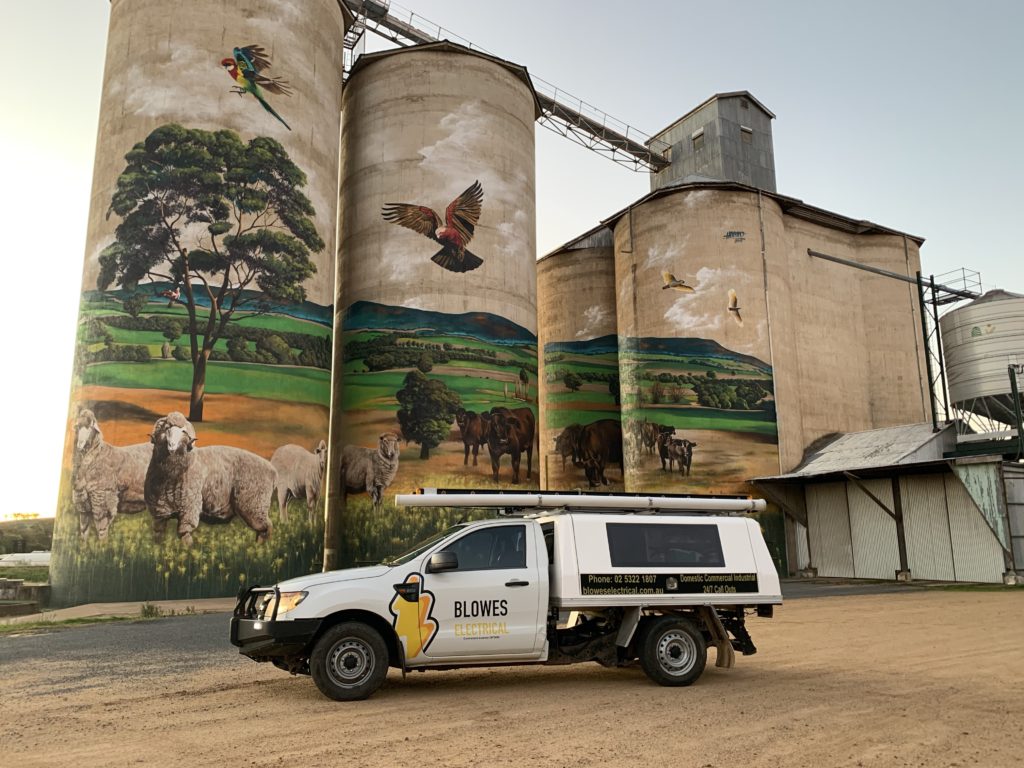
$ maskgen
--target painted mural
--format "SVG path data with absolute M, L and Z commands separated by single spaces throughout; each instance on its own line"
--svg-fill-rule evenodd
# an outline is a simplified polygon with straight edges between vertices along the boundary
M 466 55 L 463 69 L 427 65 L 428 54 L 398 53 L 365 69 L 386 78 L 391 67 L 403 74 L 397 79 L 419 94 L 424 87 L 432 96 L 399 102 L 401 95 L 363 86 L 368 76 L 358 71 L 346 85 L 346 114 L 357 114 L 358 125 L 343 133 L 342 244 L 340 400 L 341 533 L 337 560 L 342 567 L 380 561 L 466 516 L 465 510 L 396 508 L 393 497 L 423 488 L 462 489 L 537 489 L 540 479 L 533 192 L 533 104 L 526 86 L 494 65 Z M 508 105 L 460 95 L 480 85 L 472 80 L 479 65 L 511 93 L 513 122 Z M 382 111 L 400 103 L 411 111 L 382 120 Z M 524 163 L 504 160 L 502 154 L 521 151 Z M 432 73 L 429 84 L 418 82 L 426 69 Z M 422 67 L 405 64 L 422 56 Z M 373 100 L 387 95 L 386 107 Z M 346 136 L 364 137 L 350 145 Z
M 345 440 L 340 467 L 345 491 L 343 562 L 362 563 L 433 530 L 439 522 L 438 511 L 428 511 L 425 517 L 393 508 L 393 494 L 414 492 L 420 488 L 538 488 L 539 458 L 537 447 L 537 355 L 535 334 L 503 318 L 483 311 L 459 315 L 357 301 L 344 313 L 342 407 L 345 413 Z
M 134 122 L 153 126 L 133 137 L 120 137 L 122 162 L 112 172 L 97 164 L 97 205 L 105 206 L 105 217 L 91 224 L 77 334 L 68 438 L 54 541 L 53 582 L 59 603 L 201 597 L 234 594 L 242 586 L 314 571 L 322 555 L 323 505 L 332 351 L 333 209 L 317 211 L 312 199 L 332 201 L 331 188 L 319 189 L 293 156 L 308 158 L 308 147 L 288 145 L 291 128 L 268 98 L 289 96 L 294 90 L 283 78 L 266 76 L 272 60 L 262 43 L 236 47 L 220 64 L 237 84 L 231 90 L 217 73 L 217 56 L 186 45 L 171 54 L 204 74 L 192 106 L 170 97 L 158 112 L 175 115 L 201 114 L 226 91 L 249 101 L 253 107 L 222 116 L 227 127 L 153 121 L 141 114 Z M 130 101 L 131 93 L 116 70 L 111 78 L 113 93 Z
M 545 445 L 546 456 L 547 488 L 551 490 L 577 489 L 602 491 L 624 491 L 623 443 L 620 416 L 621 397 L 617 336 L 607 335 L 583 341 L 548 342 L 544 347 L 544 373 L 546 384 L 546 416 L 545 431 L 551 444 Z
M 685 241 L 670 248 L 648 248 L 634 282 L 619 291 L 636 290 L 637 296 L 620 295 L 620 300 L 633 307 L 643 322 L 623 332 L 619 342 L 624 438 L 627 469 L 627 490 L 711 494 L 745 494 L 753 492 L 744 480 L 778 472 L 778 441 L 773 377 L 768 340 L 766 305 L 757 284 L 759 270 L 744 269 L 737 260 L 746 257 L 733 251 L 705 254 L 686 254 Z

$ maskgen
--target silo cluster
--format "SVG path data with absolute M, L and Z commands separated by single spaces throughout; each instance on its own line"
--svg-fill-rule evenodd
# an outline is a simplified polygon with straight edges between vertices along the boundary
M 257 0 L 244 6 L 201 0 L 184 11 L 148 0 L 113 0 L 53 579 L 58 602 L 233 594 L 240 586 L 318 569 L 376 562 L 435 532 L 460 513 L 397 511 L 393 495 L 422 489 L 523 489 L 748 494 L 748 480 L 797 466 L 812 441 L 828 433 L 923 419 L 927 410 L 917 300 L 911 287 L 808 257 L 809 248 L 913 276 L 921 239 L 818 209 L 775 193 L 769 112 L 745 92 L 719 94 L 663 132 L 680 174 L 655 175 L 653 192 L 537 262 L 534 130 L 541 109 L 526 69 L 447 41 L 361 55 L 342 89 L 343 40 L 353 18 L 339 0 Z M 716 180 L 693 174 L 733 172 L 744 179 Z
M 182 6 L 147 0 L 113 0 L 84 268 L 68 435 L 54 545 L 52 580 L 57 603 L 233 594 L 239 586 L 308 571 L 320 555 L 323 524 L 321 482 L 329 422 L 343 38 L 352 17 L 338 0 L 313 0 L 300 6 L 286 0 L 257 0 L 244 4 L 199 0 Z

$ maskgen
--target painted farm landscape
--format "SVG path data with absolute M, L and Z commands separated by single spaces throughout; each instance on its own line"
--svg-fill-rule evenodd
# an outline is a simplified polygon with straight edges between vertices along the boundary
M 753 477 L 776 473 L 779 467 L 773 379 L 771 366 L 758 358 L 732 351 L 711 340 L 692 338 L 626 338 L 620 351 L 621 360 L 625 450 L 632 466 L 630 485 L 649 491 L 684 493 L 748 493 L 750 489 L 734 480 L 739 477 Z
M 281 515 L 279 491 L 261 496 L 257 518 L 268 520 L 269 541 L 257 541 L 261 522 L 204 515 L 185 547 L 173 519 L 161 537 L 154 536 L 154 514 L 144 503 L 139 476 L 127 484 L 119 477 L 116 499 L 107 499 L 107 488 L 91 485 L 88 465 L 100 451 L 145 445 L 147 463 L 155 423 L 174 411 L 189 415 L 194 378 L 185 308 L 159 295 L 162 285 L 144 285 L 133 291 L 86 292 L 82 300 L 74 377 L 72 428 L 69 432 L 54 549 L 54 570 L 61 588 L 60 601 L 197 597 L 232 594 L 243 584 L 266 582 L 311 571 L 321 558 L 323 515 L 319 497 L 308 508 L 306 495 L 289 494 L 288 515 Z M 300 448 L 312 467 L 319 442 L 326 440 L 330 394 L 331 308 L 307 302 L 237 314 L 214 346 L 206 371 L 201 420 L 190 422 L 200 451 L 237 449 L 261 466 L 281 466 L 275 454 L 285 444 Z M 196 318 L 204 322 L 207 310 L 199 306 Z
M 393 508 L 394 493 L 412 492 L 421 487 L 452 488 L 537 488 L 539 484 L 539 458 L 537 448 L 537 357 L 535 336 L 528 330 L 496 315 L 482 312 L 451 314 L 358 301 L 346 311 L 343 322 L 343 377 L 341 403 L 344 413 L 344 451 L 364 451 L 363 467 L 377 461 L 375 472 L 388 474 L 379 485 L 377 504 L 361 483 L 366 474 L 343 467 L 347 488 L 341 560 L 346 564 L 379 560 L 436 531 L 447 519 L 436 511 L 425 514 Z M 498 448 L 496 481 L 492 462 Z M 392 440 L 397 450 L 392 457 Z
M 546 413 L 542 443 L 547 474 L 547 487 L 552 490 L 584 489 L 614 491 L 624 491 L 621 457 L 620 394 L 617 339 L 614 334 L 584 341 L 551 342 L 545 345 Z M 591 448 L 588 454 L 591 464 L 589 474 L 582 455 L 583 432 L 588 427 L 595 434 L 586 436 Z

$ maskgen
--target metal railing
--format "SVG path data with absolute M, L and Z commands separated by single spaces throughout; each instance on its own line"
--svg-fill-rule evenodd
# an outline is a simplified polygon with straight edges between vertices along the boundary
M 671 163 L 666 156 L 670 145 L 658 140 L 540 78 L 530 75 L 541 111 L 538 122 L 546 128 L 635 171 L 659 171 Z M 369 31 L 399 46 L 413 45 L 447 40 L 488 55 L 495 55 L 455 33 L 397 4 L 381 0 L 343 0 L 357 20 L 345 36 L 345 76 L 358 57 L 356 50 L 362 35 Z

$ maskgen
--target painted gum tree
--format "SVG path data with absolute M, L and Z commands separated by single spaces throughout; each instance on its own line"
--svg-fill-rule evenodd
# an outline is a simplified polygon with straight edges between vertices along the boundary
M 264 313 L 283 303 L 299 303 L 305 300 L 304 282 L 316 273 L 310 254 L 325 248 L 313 224 L 314 208 L 301 190 L 306 184 L 306 175 L 291 161 L 281 143 L 261 136 L 245 142 L 231 130 L 208 131 L 169 124 L 157 128 L 126 155 L 127 165 L 119 177 L 107 216 L 113 213 L 121 218 L 113 243 L 102 251 L 97 286 L 102 291 L 115 284 L 130 291 L 158 281 L 173 286 L 160 294 L 185 308 L 193 371 L 188 420 L 202 421 L 207 369 L 211 353 L 229 323 L 236 317 Z

